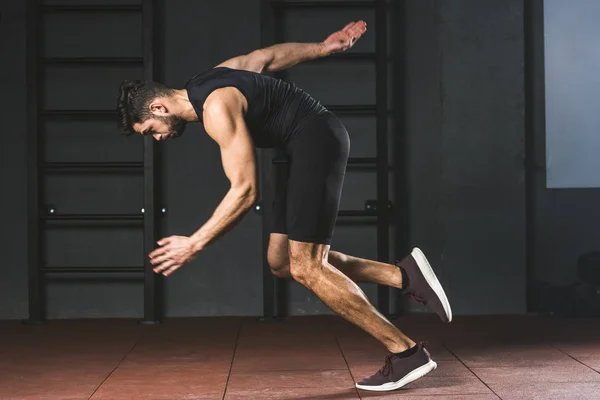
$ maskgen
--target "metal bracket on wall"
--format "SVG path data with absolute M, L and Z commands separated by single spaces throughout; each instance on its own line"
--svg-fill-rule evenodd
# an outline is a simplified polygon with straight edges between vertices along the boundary
M 375 212 L 377 211 L 378 203 L 378 201 L 376 200 L 367 200 L 365 203 L 365 209 L 368 210 Z M 388 207 L 387 207 L 389 211 L 392 211 L 392 202 L 390 201 L 388 201 Z

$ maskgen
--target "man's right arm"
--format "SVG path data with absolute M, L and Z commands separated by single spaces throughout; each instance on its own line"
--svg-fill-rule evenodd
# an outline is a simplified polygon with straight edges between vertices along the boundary
M 236 57 L 226 61 L 218 66 L 244 70 L 260 73 L 264 71 L 271 72 L 285 69 L 302 62 L 327 56 L 331 54 L 349 49 L 362 35 L 366 30 L 366 23 L 363 21 L 349 23 L 341 30 L 330 35 L 325 41 L 318 43 L 286 43 L 278 44 L 265 48 L 256 50 L 246 55 Z

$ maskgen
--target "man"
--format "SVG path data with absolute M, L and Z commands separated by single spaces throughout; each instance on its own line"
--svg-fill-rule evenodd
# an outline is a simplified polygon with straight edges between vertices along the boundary
M 277 189 L 274 205 L 275 224 L 269 241 L 268 260 L 272 271 L 277 277 L 294 279 L 312 291 L 335 312 L 364 330 L 384 344 L 391 353 L 380 371 L 356 384 L 359 389 L 382 391 L 397 389 L 435 369 L 437 365 L 421 343 L 416 343 L 402 333 L 372 306 L 356 282 L 371 282 L 400 288 L 415 300 L 428 305 L 447 323 L 453 318 L 447 297 L 423 253 L 417 248 L 397 266 L 353 257 L 329 250 L 338 210 L 349 150 L 349 137 L 342 123 L 316 100 L 292 84 L 263 75 L 263 71 L 277 71 L 302 62 L 349 49 L 366 31 L 366 22 L 358 21 L 349 24 L 320 43 L 282 43 L 231 59 L 191 78 L 181 90 L 170 89 L 153 82 L 123 82 L 117 104 L 123 130 L 154 136 L 157 141 L 180 136 L 188 122 L 201 122 L 209 136 L 219 145 L 224 171 L 232 186 L 210 219 L 192 236 L 172 236 L 158 241 L 159 247 L 149 255 L 156 272 L 168 276 L 227 231 L 251 208 L 257 197 L 256 165 L 254 148 L 279 148 L 286 152 L 290 162 L 287 182 Z

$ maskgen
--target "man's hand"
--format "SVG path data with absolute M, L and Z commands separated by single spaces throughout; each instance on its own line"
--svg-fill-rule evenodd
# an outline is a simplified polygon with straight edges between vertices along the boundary
M 185 264 L 191 261 L 195 258 L 196 254 L 194 247 L 194 242 L 189 237 L 181 236 L 172 236 L 162 239 L 157 242 L 160 247 L 151 252 L 149 256 L 152 264 L 155 265 L 154 272 L 161 273 L 165 276 L 168 276 Z
M 345 51 L 352 47 L 357 40 L 366 32 L 366 22 L 361 20 L 357 22 L 352 22 L 347 25 L 341 30 L 332 34 L 323 42 L 329 52 L 334 53 Z

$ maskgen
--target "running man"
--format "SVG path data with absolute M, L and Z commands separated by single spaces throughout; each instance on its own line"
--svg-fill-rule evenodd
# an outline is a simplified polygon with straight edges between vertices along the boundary
M 348 50 L 366 31 L 366 22 L 352 22 L 320 43 L 282 43 L 230 59 L 209 70 L 197 74 L 186 83 L 184 89 L 173 89 L 152 81 L 126 81 L 121 84 L 117 108 L 120 128 L 126 132 L 152 136 L 158 141 L 181 136 L 188 122 L 201 122 L 207 134 L 219 145 L 225 174 L 230 182 L 230 189 L 207 222 L 190 236 L 172 236 L 159 240 L 158 248 L 149 255 L 155 272 L 168 276 L 195 257 L 203 249 L 232 228 L 257 201 L 257 168 L 254 148 L 279 148 L 287 154 L 290 166 L 287 181 L 277 187 L 273 209 L 275 221 L 269 241 L 268 261 L 274 276 L 295 280 L 312 291 L 335 312 L 379 340 L 390 352 L 383 367 L 372 376 L 357 382 L 356 387 L 366 390 L 384 391 L 397 389 L 432 371 L 437 366 L 421 343 L 414 342 L 377 311 L 356 283 L 370 282 L 399 288 L 414 300 L 430 306 L 444 322 L 451 322 L 452 314 L 448 300 L 425 256 L 417 247 L 397 265 L 362 259 L 329 250 L 337 216 L 350 145 L 348 133 L 338 118 L 312 97 L 293 84 L 261 74 L 291 67 L 299 63 Z

